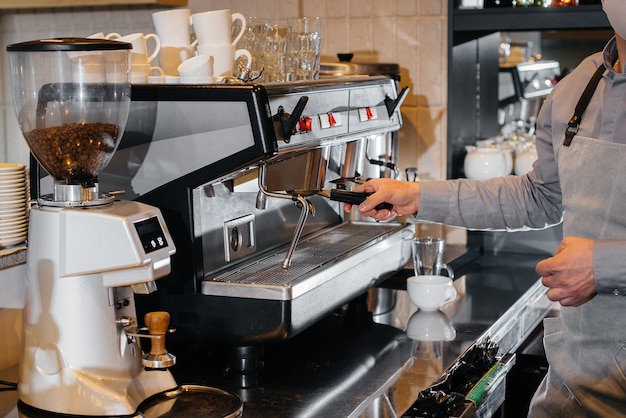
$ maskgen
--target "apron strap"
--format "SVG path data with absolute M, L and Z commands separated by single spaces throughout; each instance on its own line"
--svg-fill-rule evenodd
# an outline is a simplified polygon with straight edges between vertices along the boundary
M 565 137 L 563 143 L 564 146 L 570 146 L 571 142 L 578 131 L 582 119 L 582 115 L 587 108 L 592 97 L 606 69 L 602 63 L 597 69 L 582 94 L 575 108 L 575 112 L 569 121 L 565 130 Z

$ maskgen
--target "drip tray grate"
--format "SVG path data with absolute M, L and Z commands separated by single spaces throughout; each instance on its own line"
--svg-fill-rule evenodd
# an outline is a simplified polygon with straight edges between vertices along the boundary
M 293 253 L 290 267 L 286 270 L 282 268 L 282 263 L 287 253 L 288 248 L 282 248 L 276 252 L 259 258 L 204 281 L 203 286 L 203 294 L 221 294 L 225 291 L 219 288 L 225 286 L 237 287 L 238 286 L 264 288 L 290 288 L 300 284 L 318 273 L 343 260 L 349 262 L 352 256 L 371 246 L 382 245 L 385 240 L 394 236 L 396 241 L 402 239 L 395 235 L 406 229 L 412 232 L 411 226 L 405 224 L 362 222 L 347 222 L 325 229 L 307 237 L 303 237 Z M 400 249 L 398 249 L 398 259 L 402 256 Z

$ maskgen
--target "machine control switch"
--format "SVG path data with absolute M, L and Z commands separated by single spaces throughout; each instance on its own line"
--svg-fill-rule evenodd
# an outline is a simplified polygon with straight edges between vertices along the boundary
M 366 108 L 361 108 L 358 110 L 359 116 L 360 121 L 363 122 L 371 120 L 375 120 L 378 119 L 377 109 L 374 107 L 364 107 Z
M 340 113 L 330 112 L 319 115 L 320 125 L 322 129 L 325 129 L 333 127 L 341 126 L 343 125 L 341 115 Z
M 312 118 L 310 117 L 302 117 L 299 119 L 298 126 L 298 132 L 301 133 L 307 133 L 312 131 Z

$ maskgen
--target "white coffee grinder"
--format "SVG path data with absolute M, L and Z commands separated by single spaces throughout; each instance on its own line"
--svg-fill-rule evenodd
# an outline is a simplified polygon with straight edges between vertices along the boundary
M 136 416 L 139 404 L 153 395 L 178 387 L 167 368 L 174 363 L 174 357 L 165 352 L 163 339 L 169 325 L 169 315 L 164 312 L 148 314 L 146 320 L 150 333 L 138 328 L 133 293 L 147 293 L 156 290 L 155 280 L 170 273 L 170 256 L 175 253 L 175 248 L 159 209 L 137 202 L 120 200 L 99 192 L 97 177 L 115 152 L 125 126 L 130 106 L 130 44 L 106 40 L 61 38 L 8 45 L 15 105 L 20 127 L 34 156 L 54 179 L 54 194 L 39 197 L 31 210 L 28 243 L 24 336 L 24 348 L 20 364 L 18 391 L 21 406 L 60 414 L 84 416 Z M 138 337 L 158 339 L 150 354 L 143 357 Z

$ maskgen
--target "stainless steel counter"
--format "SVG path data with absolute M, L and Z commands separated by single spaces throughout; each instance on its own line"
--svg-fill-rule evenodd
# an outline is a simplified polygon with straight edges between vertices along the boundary
M 297 417 L 402 416 L 416 400 L 420 391 L 427 388 L 472 345 L 488 337 L 499 345 L 500 353 L 513 352 L 554 306 L 547 298 L 533 267 L 542 256 L 500 254 L 496 256 L 484 255 L 470 263 L 455 266 L 459 277 L 455 282 L 459 296 L 438 314 L 425 315 L 412 305 L 405 290 L 405 278 L 411 271 L 402 271 L 384 283 L 290 340 L 274 345 L 232 348 L 201 346 L 172 340 L 167 347 L 177 355 L 179 362 L 171 370 L 180 384 L 203 384 L 233 391 L 244 400 L 244 417 Z M 17 417 L 15 392 L 0 392 L 0 417 Z M 244 374 L 236 372 L 230 360 L 235 354 L 257 363 L 257 369 Z M 498 404 L 498 400 L 484 404 L 478 415 L 487 417 Z

